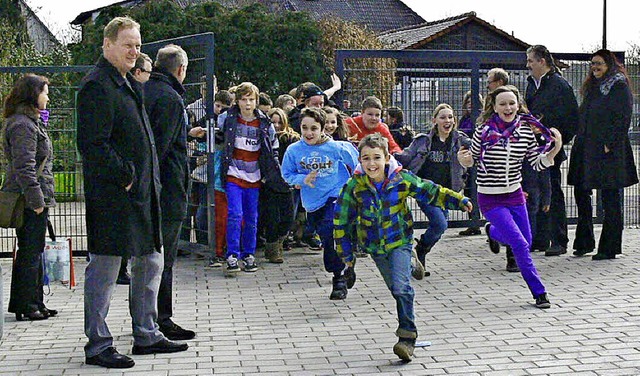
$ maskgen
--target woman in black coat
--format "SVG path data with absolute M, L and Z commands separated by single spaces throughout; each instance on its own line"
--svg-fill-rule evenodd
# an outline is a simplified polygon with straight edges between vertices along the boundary
M 17 80 L 5 102 L 4 109 L 5 126 L 3 139 L 5 154 L 8 162 L 5 181 L 2 190 L 23 193 L 26 201 L 23 226 L 16 229 L 18 249 L 12 273 L 11 291 L 8 311 L 14 313 L 18 321 L 29 320 L 43 320 L 56 315 L 56 310 L 46 308 L 43 301 L 43 279 L 42 256 L 44 250 L 49 208 L 55 206 L 52 166 L 53 155 L 51 141 L 46 131 L 41 112 L 47 116 L 46 108 L 48 101 L 48 81 L 45 77 L 28 74 Z
M 612 259 L 622 251 L 623 214 L 622 207 L 622 188 L 638 183 L 638 179 L 628 133 L 632 112 L 632 95 L 625 69 L 610 51 L 602 49 L 594 53 L 591 59 L 591 69 L 582 87 L 583 101 L 580 107 L 580 115 L 579 128 L 572 149 L 567 183 L 574 186 L 574 193 L 578 209 L 578 222 L 574 244 L 574 255 L 582 256 L 596 249 L 593 230 L 591 196 L 593 188 L 602 190 L 604 217 L 602 232 L 594 260 Z

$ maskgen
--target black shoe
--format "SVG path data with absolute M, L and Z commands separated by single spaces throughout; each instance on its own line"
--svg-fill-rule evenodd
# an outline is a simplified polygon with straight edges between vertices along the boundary
M 347 268 L 344 273 L 344 276 L 346 283 L 347 288 L 350 289 L 355 285 L 356 279 L 356 275 L 354 267 L 353 266 Z
M 579 256 L 577 257 L 583 256 L 589 253 L 595 251 L 592 249 L 576 249 L 573 253 L 574 256 Z
M 105 350 L 99 354 L 91 357 L 87 357 L 85 361 L 86 365 L 95 365 L 107 368 L 132 368 L 135 364 L 134 360 L 127 356 L 118 353 L 114 347 L 110 347 Z
M 566 247 L 556 246 L 558 245 L 553 245 L 552 247 L 548 249 L 545 253 L 545 256 L 557 256 L 568 253 Z
M 323 248 L 321 241 L 315 234 L 314 236 L 303 238 L 302 241 L 310 250 L 314 250 L 319 251 L 317 250 L 322 250 Z
M 50 317 L 54 317 L 58 315 L 58 311 L 53 309 L 49 309 L 45 307 L 44 307 L 39 310 L 42 314 L 47 316 Z
M 481 235 L 481 231 L 480 228 L 476 227 L 470 227 L 460 232 L 459 233 L 460 236 L 468 236 Z
M 592 260 L 602 260 L 615 259 L 617 255 L 613 254 L 609 254 L 599 253 L 599 252 L 592 256 Z
M 491 224 L 487 223 L 485 226 L 485 231 L 488 239 L 489 245 L 490 250 L 495 254 L 498 254 L 500 251 L 500 243 L 492 239 L 490 235 L 490 228 Z
M 550 302 L 548 298 L 546 293 L 544 293 L 536 297 L 536 302 L 535 304 L 537 308 L 545 309 L 550 308 Z
M 507 262 L 506 267 L 506 271 L 511 272 L 518 272 L 520 271 L 512 251 L 512 249 L 510 246 L 506 246 L 506 256 Z
M 332 291 L 330 295 L 330 300 L 344 300 L 346 297 L 348 292 L 347 287 L 346 281 L 344 276 L 333 276 L 333 286 Z
M 121 285 L 130 285 L 131 280 L 130 279 L 130 274 L 125 272 L 126 273 L 120 274 L 119 273 L 117 280 L 116 279 L 116 284 Z
M 49 316 L 39 311 L 34 311 L 36 312 L 26 313 L 15 313 L 16 320 L 19 321 L 34 321 L 45 320 L 49 318 Z
M 137 355 L 144 355 L 160 353 L 172 353 L 184 351 L 188 350 L 188 344 L 185 343 L 173 342 L 165 338 L 153 344 L 148 346 L 142 346 L 134 345 L 132 349 L 132 354 Z
M 166 338 L 172 340 L 189 340 L 195 338 L 195 332 L 190 330 L 186 330 L 173 322 L 169 320 L 168 322 L 159 325 L 159 329 L 163 334 Z

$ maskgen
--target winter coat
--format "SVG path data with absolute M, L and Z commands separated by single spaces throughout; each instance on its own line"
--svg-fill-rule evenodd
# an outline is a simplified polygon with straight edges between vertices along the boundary
M 77 102 L 78 122 L 77 139 L 79 151 L 83 159 L 83 165 L 88 249 L 90 253 L 121 256 L 139 256 L 161 251 L 162 244 L 160 225 L 161 216 L 160 207 L 160 176 L 154 138 L 144 106 L 142 87 L 129 73 L 124 78 L 111 63 L 102 56 L 90 73 L 82 79 Z M 124 188 L 132 184 L 129 192 Z
M 181 83 L 170 73 L 153 71 L 149 80 L 144 86 L 144 102 L 154 136 L 158 158 L 160 172 L 162 216 L 164 220 L 176 220 L 180 221 L 186 218 L 189 186 L 189 161 L 187 153 L 187 127 L 188 121 L 183 97 L 185 90 Z
M 571 152 L 571 158 L 569 166 L 568 184 L 588 189 L 613 189 L 627 187 L 639 182 L 633 157 L 633 153 L 628 135 L 632 112 L 632 95 L 629 87 L 624 80 L 618 80 L 605 95 L 597 83 L 589 89 L 580 107 L 580 125 Z M 609 148 L 609 153 L 605 153 L 604 146 Z
M 400 246 L 413 244 L 413 219 L 406 199 L 413 197 L 418 201 L 445 209 L 461 209 L 468 203 L 469 199 L 449 189 L 440 186 L 430 181 L 421 179 L 398 164 L 392 156 L 387 167 L 387 176 L 379 192 L 359 164 L 353 175 L 342 189 L 335 206 L 334 223 L 334 236 L 337 254 L 347 262 L 354 260 L 353 251 L 357 245 L 367 253 L 376 255 L 387 254 Z
M 290 187 L 284 180 L 281 175 L 280 166 L 278 156 L 279 147 L 274 126 L 264 113 L 256 109 L 253 114 L 260 120 L 259 130 L 261 149 L 259 159 L 259 166 L 262 180 L 267 187 L 275 192 L 286 193 L 290 192 Z M 222 139 L 216 137 L 216 142 L 222 142 L 223 153 L 222 158 L 222 183 L 226 186 L 227 175 L 235 146 L 236 131 L 240 114 L 239 106 L 235 105 L 225 112 L 224 115 L 219 117 L 218 123 L 221 129 Z
M 355 140 L 358 142 L 368 135 L 372 134 L 379 133 L 388 140 L 388 145 L 389 153 L 393 154 L 403 151 L 400 147 L 395 141 L 389 130 L 388 126 L 385 123 L 379 122 L 375 129 L 368 129 L 364 124 L 362 116 L 358 116 L 353 118 L 347 118 L 346 122 L 349 127 L 351 137 L 355 137 Z
M 21 113 L 16 113 L 5 120 L 5 129 L 3 138 L 5 155 L 8 163 L 2 190 L 10 192 L 22 192 L 25 197 L 27 208 L 33 209 L 55 206 L 54 191 L 54 179 L 52 171 L 53 163 L 53 150 L 51 141 L 42 122 L 39 118 Z M 47 160 L 41 174 L 37 176 L 39 169 L 46 157 Z
M 436 132 L 434 127 L 429 134 L 422 133 L 417 135 L 409 146 L 400 153 L 394 155 L 397 160 L 407 169 L 411 171 L 415 174 L 419 172 L 426 160 L 431 148 L 432 139 Z M 453 131 L 449 137 L 452 137 L 451 144 L 451 161 L 450 166 L 452 190 L 459 192 L 464 189 L 466 182 L 466 169 L 458 162 L 457 153 L 466 142 L 467 148 L 470 144 L 470 139 L 464 133 L 457 131 Z
M 561 133 L 563 142 L 567 144 L 571 141 L 575 134 L 578 118 L 578 105 L 572 88 L 568 82 L 557 72 L 553 70 L 542 76 L 539 88 L 536 88 L 533 77 L 529 76 L 527 79 L 527 83 L 525 99 L 529 111 L 544 124 L 547 128 L 556 127 Z M 567 156 L 563 148 L 554 159 L 556 167 L 559 167 L 562 161 L 566 160 Z

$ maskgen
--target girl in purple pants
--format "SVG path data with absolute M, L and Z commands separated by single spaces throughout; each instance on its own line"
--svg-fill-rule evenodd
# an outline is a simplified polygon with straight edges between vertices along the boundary
M 471 150 L 464 149 L 457 153 L 462 166 L 469 167 L 477 163 L 478 204 L 485 217 L 490 223 L 486 227 L 491 250 L 497 253 L 501 243 L 511 248 L 517 264 L 536 302 L 537 308 L 549 308 L 550 304 L 545 288 L 540 279 L 530 254 L 531 235 L 526 206 L 526 202 L 521 185 L 521 171 L 524 161 L 531 164 L 534 169 L 539 171 L 553 165 L 553 159 L 563 146 L 560 133 L 554 128 L 548 129 L 529 113 L 516 87 L 508 85 L 500 87 L 487 95 L 483 112 L 473 136 Z M 532 127 L 538 128 L 547 142 L 540 146 L 536 140 Z

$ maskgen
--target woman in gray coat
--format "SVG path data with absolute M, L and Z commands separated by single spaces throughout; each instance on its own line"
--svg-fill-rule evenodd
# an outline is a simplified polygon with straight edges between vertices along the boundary
M 43 280 L 42 255 L 44 250 L 49 208 L 55 206 L 54 193 L 54 181 L 52 171 L 53 154 L 51 141 L 46 131 L 43 118 L 48 115 L 46 108 L 48 101 L 48 81 L 45 77 L 28 74 L 17 80 L 4 105 L 5 128 L 3 141 L 7 163 L 6 178 L 2 190 L 23 193 L 26 201 L 23 226 L 16 229 L 18 249 L 12 273 L 11 289 L 8 311 L 14 313 L 18 321 L 29 320 L 43 320 L 56 315 L 56 310 L 46 308 L 43 301 Z

